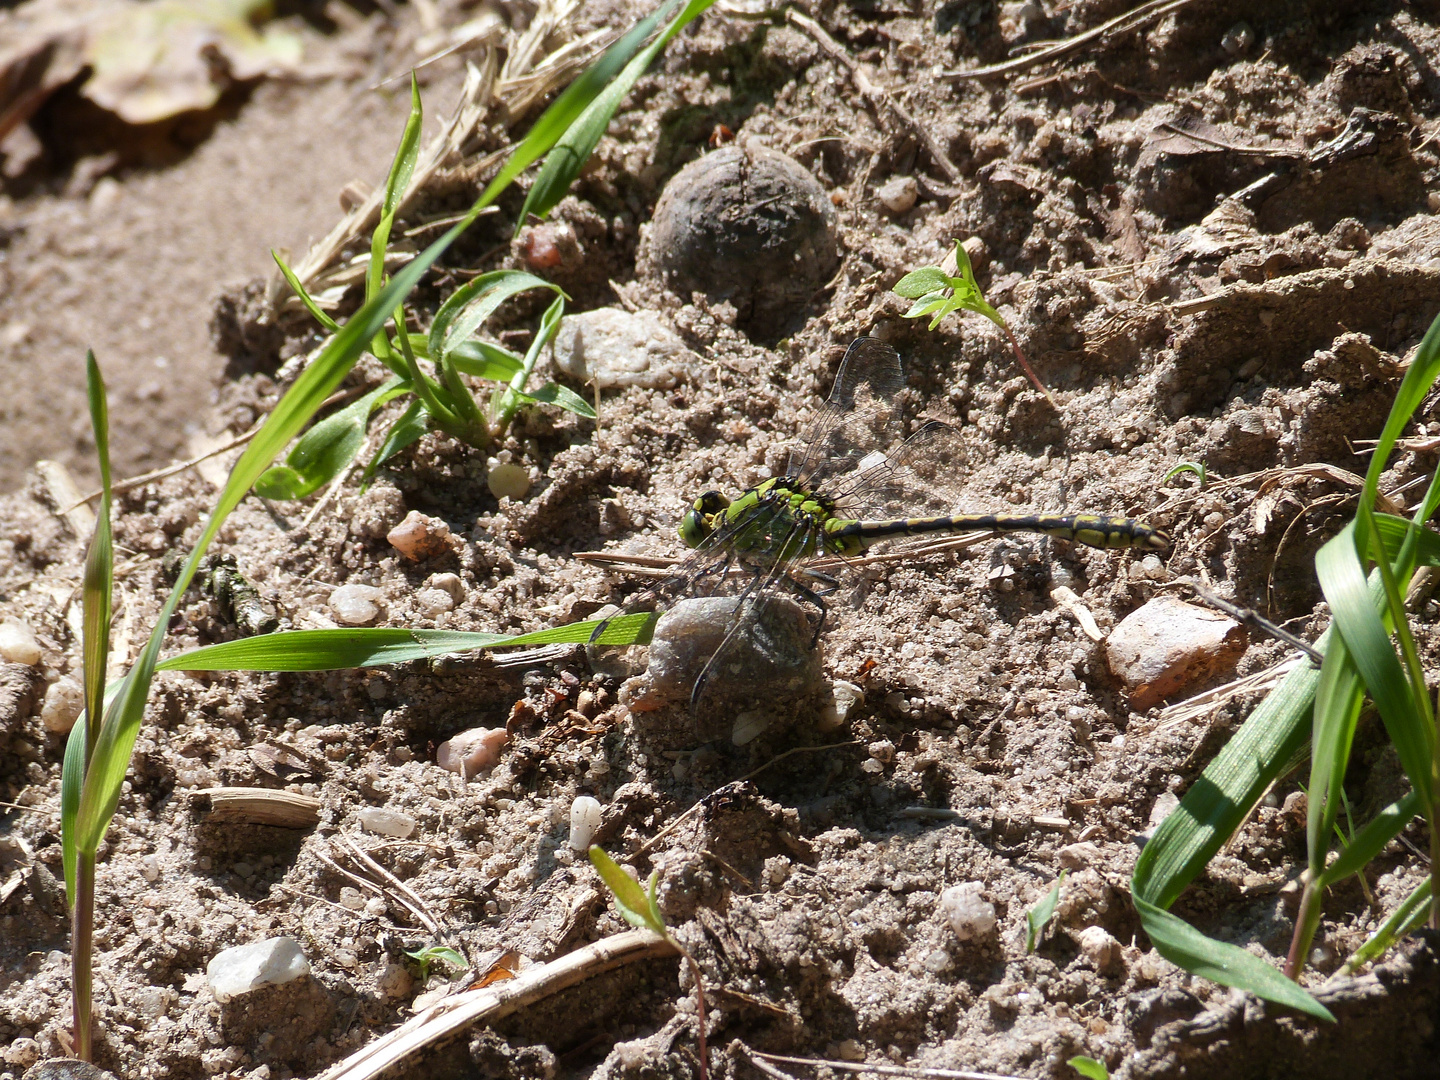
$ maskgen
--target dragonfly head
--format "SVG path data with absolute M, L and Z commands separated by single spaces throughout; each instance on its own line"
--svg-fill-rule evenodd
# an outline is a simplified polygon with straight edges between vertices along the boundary
M 687 547 L 696 548 L 706 540 L 716 527 L 716 516 L 722 514 L 730 505 L 730 500 L 718 491 L 711 490 L 703 493 L 682 518 L 678 528 L 680 537 Z

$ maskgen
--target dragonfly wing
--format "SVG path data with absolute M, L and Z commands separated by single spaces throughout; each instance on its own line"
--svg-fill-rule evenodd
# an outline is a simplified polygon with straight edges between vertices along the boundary
M 825 493 L 835 501 L 837 515 L 849 518 L 884 519 L 951 514 L 961 501 L 956 485 L 966 472 L 966 452 L 959 432 L 947 424 L 933 420 L 926 423 L 901 444 L 885 455 L 875 454 L 853 472 L 835 479 Z
M 803 444 L 792 452 L 786 473 L 811 490 L 821 489 L 833 477 L 853 471 L 870 452 L 890 446 L 899 430 L 900 418 L 895 399 L 905 384 L 898 353 L 890 346 L 874 338 L 864 337 L 854 340 L 847 350 L 828 400 L 816 418 Z

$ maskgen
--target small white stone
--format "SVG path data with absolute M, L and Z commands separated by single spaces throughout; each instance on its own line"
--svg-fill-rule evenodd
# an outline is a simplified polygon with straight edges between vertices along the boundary
M 353 911 L 364 911 L 366 901 L 364 896 L 358 889 L 351 886 L 345 886 L 340 889 L 339 896 L 339 901 L 342 906 Z
M 278 985 L 309 974 L 310 966 L 297 942 L 287 937 L 277 937 L 225 950 L 213 957 L 207 966 L 207 981 L 216 1001 L 222 1004 L 264 985 Z
M 376 896 L 372 896 L 366 900 L 363 910 L 366 914 L 373 917 L 385 917 L 388 913 L 388 906 L 386 902 L 382 897 Z
M 393 999 L 405 998 L 412 990 L 414 985 L 413 975 L 401 964 L 391 961 L 386 963 L 379 974 L 377 981 L 382 992 L 387 997 Z
M 466 593 L 465 585 L 460 577 L 453 573 L 441 573 L 430 576 L 425 588 L 442 590 L 450 596 L 454 604 L 459 604 L 465 599 Z
M 673 388 L 681 378 L 703 366 L 701 361 L 657 314 L 649 311 L 629 312 L 616 308 L 600 308 L 562 318 L 553 347 L 554 366 L 560 371 L 580 383 L 593 384 L 601 389 L 631 386 L 665 389 Z
M 365 831 L 377 834 L 403 839 L 410 837 L 416 831 L 417 823 L 414 818 L 401 812 L 378 808 L 363 808 L 357 812 L 357 818 Z
M 1087 841 L 1070 844 L 1059 849 L 1057 856 L 1060 867 L 1068 869 L 1077 870 L 1093 866 L 1098 862 L 1100 855 L 1100 849 L 1093 843 Z
M 1247 638 L 1244 627 L 1232 619 L 1163 594 L 1152 599 L 1122 620 L 1109 634 L 1104 645 L 1110 669 L 1127 685 L 1132 709 L 1145 710 L 1180 691 L 1233 669 L 1245 648 Z M 1143 579 L 1146 575 L 1142 563 L 1131 563 L 1131 571 Z
M 498 499 L 507 497 L 517 501 L 524 498 L 531 486 L 530 474 L 523 466 L 513 463 L 500 462 L 488 469 L 487 484 L 492 494 Z
M 80 683 L 73 677 L 65 676 L 50 685 L 47 690 L 41 712 L 42 724 L 47 731 L 57 734 L 67 734 L 73 727 L 84 708 L 84 692 Z
M 1120 942 L 1101 926 L 1090 926 L 1080 933 L 1077 941 L 1081 954 L 1102 974 L 1113 972 L 1123 961 L 1123 948 Z
M 417 562 L 439 557 L 451 553 L 451 532 L 447 523 L 440 519 L 428 516 L 412 510 L 398 525 L 387 534 L 387 541 L 406 558 Z
M 912 176 L 893 176 L 877 190 L 877 197 L 888 210 L 896 214 L 902 214 L 910 210 L 916 203 L 918 196 L 918 184 Z
M 0 623 L 0 657 L 9 662 L 30 666 L 38 665 L 42 658 L 42 652 L 34 630 L 27 624 L 15 619 L 7 619 Z
M 416 604 L 422 614 L 429 617 L 435 617 L 454 608 L 455 602 L 452 596 L 444 590 L 427 588 L 419 591 L 416 595 Z
M 575 798 L 571 806 L 569 847 L 579 854 L 588 851 L 592 839 L 602 820 L 603 810 L 599 801 L 591 796 L 582 795 Z
M 498 763 L 501 751 L 508 741 L 508 734 L 504 728 L 475 728 L 461 732 L 440 744 L 436 751 L 436 763 L 441 767 L 461 775 L 467 780 L 491 768 Z
M 354 584 L 347 584 L 337 588 L 332 592 L 328 602 L 328 607 L 338 622 L 347 625 L 359 626 L 371 624 L 378 616 L 384 599 L 384 592 L 376 587 Z
M 940 906 L 958 940 L 969 941 L 985 937 L 993 931 L 997 923 L 997 915 L 995 906 L 983 898 L 984 882 L 966 882 L 946 889 L 941 893 Z

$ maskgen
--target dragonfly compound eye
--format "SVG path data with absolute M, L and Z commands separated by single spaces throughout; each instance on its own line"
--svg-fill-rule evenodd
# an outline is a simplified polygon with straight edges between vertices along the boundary
M 714 527 L 713 519 L 714 515 L 721 513 L 730 505 L 730 501 L 719 492 L 711 490 L 702 494 L 683 517 L 678 528 L 680 537 L 687 547 L 694 548 L 703 543 L 713 531 Z

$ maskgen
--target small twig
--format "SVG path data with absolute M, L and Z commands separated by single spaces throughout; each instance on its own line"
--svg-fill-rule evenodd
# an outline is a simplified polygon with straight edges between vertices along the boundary
M 1323 662 L 1324 655 L 1306 640 L 1263 617 L 1252 608 L 1242 607 L 1222 598 L 1193 578 L 1187 578 L 1180 582 L 1192 588 L 1203 601 L 1256 630 L 1282 641 L 1306 654 L 1317 666 Z
M 1002 63 L 966 70 L 940 72 L 938 78 L 945 80 L 961 80 L 1010 74 L 1065 56 L 1101 39 L 1112 38 L 1136 29 L 1187 6 L 1195 0 L 1149 0 L 1143 4 L 1092 29 L 1042 48 L 1034 52 Z
M 791 8 L 787 8 L 786 15 L 788 20 L 811 35 L 822 50 L 847 68 L 861 94 L 878 110 L 889 109 L 924 144 L 928 153 L 952 183 L 959 184 L 963 178 L 959 170 L 950 160 L 928 125 L 923 125 L 886 91 L 872 82 L 861 67 L 849 56 L 848 52 L 815 21 Z
M 524 971 L 515 978 L 448 996 L 392 1032 L 365 1047 L 323 1074 L 322 1080 L 369 1080 L 418 1050 L 474 1023 L 498 1020 L 591 977 L 633 962 L 678 955 L 674 943 L 648 930 L 634 930 L 612 936 L 539 967 Z
M 342 835 L 337 838 L 339 843 L 344 845 L 360 863 L 390 885 L 401 898 L 406 907 L 414 913 L 433 934 L 440 935 L 440 926 L 423 901 L 399 879 L 360 848 L 347 836 Z

